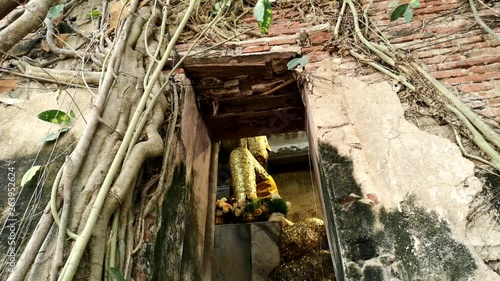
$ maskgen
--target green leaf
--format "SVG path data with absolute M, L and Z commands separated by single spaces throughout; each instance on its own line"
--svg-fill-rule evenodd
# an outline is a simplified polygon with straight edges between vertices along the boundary
M 306 65 L 309 61 L 309 57 L 306 55 L 304 56 L 299 58 L 295 58 L 291 60 L 287 63 L 287 67 L 289 71 L 290 70 L 294 69 L 298 67 L 302 67 Z
M 101 16 L 103 14 L 98 10 L 92 10 L 88 15 L 89 18 L 97 18 Z
M 71 118 L 75 119 L 76 117 L 76 115 L 73 110 L 70 110 L 70 113 L 69 113 L 71 117 Z
M 58 16 L 62 13 L 64 6 L 64 4 L 59 4 L 50 8 L 48 15 L 49 19 L 52 19 Z
M 413 9 L 410 7 L 408 7 L 405 12 L 404 15 L 404 22 L 407 23 L 411 22 L 413 15 Z
M 409 2 L 411 7 L 414 8 L 419 8 L 421 7 L 420 0 L 410 0 L 410 2 Z
M 254 15 L 255 19 L 259 22 L 263 21 L 264 17 L 265 9 L 264 0 L 258 0 L 254 8 Z
M 114 280 L 119 281 L 125 281 L 125 279 L 118 269 L 113 267 L 109 267 L 108 270 L 109 273 Z
M 267 33 L 272 21 L 272 14 L 271 3 L 268 1 L 270 0 L 265 0 L 261 1 L 263 2 L 265 8 L 264 13 L 262 20 L 263 21 L 258 21 L 258 25 L 261 32 L 263 34 Z
M 63 134 L 69 130 L 69 128 L 65 127 L 63 127 L 56 132 L 48 135 L 44 138 L 39 141 L 41 143 L 46 143 L 54 141 L 58 139 L 61 134 Z
M 408 4 L 403 4 L 399 6 L 392 12 L 390 20 L 393 21 L 403 16 L 403 15 L 407 9 L 408 8 Z
M 389 5 L 388 7 L 391 9 L 395 8 L 401 1 L 402 0 L 393 0 Z
M 65 112 L 57 110 L 48 110 L 38 114 L 38 118 L 44 121 L 56 124 L 63 125 L 70 125 L 72 121 L 70 116 L 65 113 Z
M 217 13 L 221 8 L 221 3 L 220 2 L 216 2 L 215 5 L 215 7 L 214 8 Z
M 27 171 L 26 172 L 23 176 L 21 182 L 21 187 L 24 187 L 27 183 L 31 181 L 32 179 L 37 173 L 41 168 L 42 166 L 37 165 L 32 167 Z

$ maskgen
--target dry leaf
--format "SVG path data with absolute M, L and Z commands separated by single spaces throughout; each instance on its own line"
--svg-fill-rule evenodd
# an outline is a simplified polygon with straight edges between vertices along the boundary
M 64 48 L 66 44 L 65 43 L 67 40 L 70 34 L 65 33 L 65 34 L 54 35 L 54 42 L 56 46 L 60 48 Z M 45 39 L 44 38 L 41 42 L 41 49 L 46 52 L 50 52 L 50 49 Z
M 108 30 L 113 30 L 117 28 L 119 17 L 120 19 L 120 12 L 122 11 L 122 7 L 123 5 L 121 1 L 115 1 L 110 4 L 109 9 L 110 18 L 109 22 L 109 26 Z M 123 14 L 122 12 L 121 19 L 123 19 L 127 15 L 128 9 L 123 8 Z
M 52 21 L 55 27 L 56 26 L 60 26 L 58 25 L 62 22 L 63 18 L 63 13 L 60 13 L 57 17 L 53 18 Z
M 0 93 L 7 92 L 8 92 L 14 89 L 19 81 L 20 80 L 8 79 L 3 79 L 1 80 L 0 81 Z
M 48 45 L 45 39 L 44 38 L 41 42 L 41 49 L 46 52 L 50 52 L 49 46 Z

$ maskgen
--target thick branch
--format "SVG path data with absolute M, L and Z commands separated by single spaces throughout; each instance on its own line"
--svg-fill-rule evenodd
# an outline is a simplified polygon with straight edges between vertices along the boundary
M 363 35 L 361 30 L 359 26 L 358 15 L 357 9 L 355 7 L 352 1 L 353 0 L 345 0 L 346 2 L 350 7 L 351 11 L 353 15 L 354 21 L 355 32 L 358 37 L 363 43 L 366 47 L 367 47 L 387 63 L 392 66 L 395 66 L 395 61 L 372 45 L 371 42 L 366 39 Z
M 99 123 L 99 118 L 102 113 L 107 96 L 113 84 L 115 73 L 121 63 L 121 59 L 125 50 L 128 34 L 133 22 L 133 17 L 129 17 L 119 35 L 119 41 L 110 61 L 105 75 L 100 87 L 100 93 L 93 108 L 89 121 L 81 138 L 71 156 L 74 166 L 70 168 L 72 173 L 68 175 L 72 180 L 68 182 L 72 184 L 74 176 L 78 174 L 86 154 L 89 148 L 96 130 Z M 72 251 L 61 273 L 59 280 L 64 280 L 68 281 L 73 279 L 84 251 L 90 238 L 90 235 L 95 223 L 86 223 L 83 233 L 78 238 Z M 134 1 L 135 5 L 131 4 L 131 10 L 135 12 L 138 2 Z M 97 211 L 97 216 L 101 207 L 98 207 L 94 210 L 92 210 L 91 215 Z M 106 196 L 108 190 L 105 190 L 103 196 L 101 191 L 98 197 Z M 114 160 L 112 166 L 117 164 Z M 104 181 L 109 180 L 109 176 Z M 93 221 L 90 217 L 88 221 Z
M 95 229 L 99 229 L 93 235 L 93 239 L 92 246 L 95 246 L 91 250 L 92 255 L 91 260 L 95 263 L 99 263 L 103 261 L 105 251 L 103 246 L 106 239 L 106 229 L 112 214 L 116 211 L 132 190 L 138 175 L 145 160 L 147 159 L 161 156 L 163 151 L 163 141 L 157 130 L 162 126 L 164 118 L 163 113 L 166 107 L 166 99 L 163 95 L 162 98 L 155 107 L 154 113 L 145 129 L 148 137 L 147 141 L 136 144 L 133 149 L 130 156 L 124 165 L 115 183 L 111 189 L 104 203 L 102 210 L 96 220 Z M 102 267 L 99 266 L 92 269 L 90 273 L 92 281 L 102 275 Z
M 361 55 L 357 53 L 353 50 L 348 51 L 351 55 L 367 64 L 378 70 L 382 73 L 401 83 L 407 87 L 409 89 L 413 91 L 415 90 L 415 86 L 408 82 L 405 77 L 399 76 L 398 76 L 380 65 L 372 61 L 369 61 Z
M 16 265 L 12 274 L 8 277 L 7 281 L 20 281 L 24 280 L 30 268 L 33 264 L 37 254 L 51 228 L 53 222 L 53 218 L 50 212 L 50 205 L 48 204 L 43 213 L 41 218 L 38 223 L 30 239 Z M 56 205 L 60 205 L 63 200 L 59 200 Z
M 21 17 L 20 17 L 13 23 L 0 32 L 0 52 L 5 53 L 8 51 L 28 34 L 35 31 L 42 23 L 47 14 L 47 13 L 51 6 L 55 4 L 58 0 L 31 0 L 27 5 L 25 11 Z
M 53 80 L 65 82 L 70 83 L 76 83 L 84 85 L 87 84 L 99 84 L 101 73 L 97 72 L 87 71 L 75 71 L 58 69 L 54 69 L 44 68 L 32 66 L 26 62 L 20 61 L 13 61 L 13 64 L 17 66 L 22 73 L 27 75 L 37 77 L 33 79 Z
M 479 25 L 495 40 L 500 41 L 500 37 L 487 25 L 483 22 L 479 16 L 479 15 L 475 6 L 474 0 L 469 0 L 469 3 L 474 16 L 474 18 Z
M 60 48 L 55 44 L 54 39 L 54 26 L 51 20 L 47 18 L 44 21 L 44 22 L 47 28 L 46 37 L 47 44 L 51 52 L 57 55 L 61 55 L 68 58 L 81 58 L 81 59 L 85 58 L 89 56 L 90 55 L 86 53 L 81 51 L 66 49 Z
M 500 156 L 494 149 L 494 148 L 489 145 L 483 137 L 476 129 L 471 123 L 464 115 L 461 111 L 453 107 L 454 106 L 447 105 L 447 108 L 451 111 L 456 114 L 458 118 L 462 121 L 472 134 L 472 139 L 477 146 L 481 148 L 481 150 L 491 157 L 492 161 L 492 166 L 496 168 L 496 169 L 500 171 Z
M 416 63 L 410 64 L 419 72 L 430 82 L 434 85 L 436 89 L 444 95 L 451 103 L 455 107 L 480 131 L 483 135 L 497 147 L 500 148 L 500 136 L 478 116 L 466 105 L 457 97 L 441 83 L 438 81 Z

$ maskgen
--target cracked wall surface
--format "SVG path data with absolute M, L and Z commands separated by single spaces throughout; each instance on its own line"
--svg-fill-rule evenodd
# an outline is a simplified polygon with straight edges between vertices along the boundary
M 474 164 L 462 157 L 458 146 L 446 139 L 424 132 L 405 120 L 403 108 L 396 93 L 386 81 L 369 85 L 355 79 L 336 75 L 335 66 L 325 60 L 319 70 L 308 75 L 305 91 L 310 133 L 316 134 L 310 138 L 317 141 L 317 146 L 312 145 L 319 164 L 323 198 L 329 222 L 330 240 L 339 239 L 330 246 L 338 247 L 334 260 L 350 280 L 500 280 L 500 276 L 484 264 L 485 255 L 494 256 L 498 247 L 494 239 L 497 235 L 495 222 L 484 220 L 475 227 L 467 226 L 467 216 L 471 210 L 474 197 L 482 190 L 482 184 L 474 175 Z M 478 253 L 478 244 L 490 250 Z

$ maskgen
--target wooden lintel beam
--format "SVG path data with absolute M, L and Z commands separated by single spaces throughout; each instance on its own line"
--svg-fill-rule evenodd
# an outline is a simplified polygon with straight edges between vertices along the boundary
M 257 76 L 261 77 L 263 76 L 272 77 L 273 74 L 271 66 L 265 63 L 234 63 L 220 64 L 217 63 L 213 64 L 199 64 L 185 65 L 184 67 L 186 74 L 190 77 L 208 77 L 225 78 L 229 78 L 236 77 L 244 75 Z
M 256 118 L 272 116 L 285 115 L 293 114 L 295 115 L 303 114 L 305 108 L 301 107 L 289 107 L 285 108 L 280 108 L 272 110 L 262 111 L 256 111 L 236 113 L 228 113 L 211 116 L 202 117 L 208 120 L 220 120 L 230 118 Z
M 232 139 L 253 136 L 304 130 L 304 108 L 300 107 L 291 107 L 289 108 L 282 108 L 270 111 L 256 112 L 246 112 L 237 114 L 233 113 L 214 116 L 204 116 L 203 119 L 214 141 L 226 139 Z

